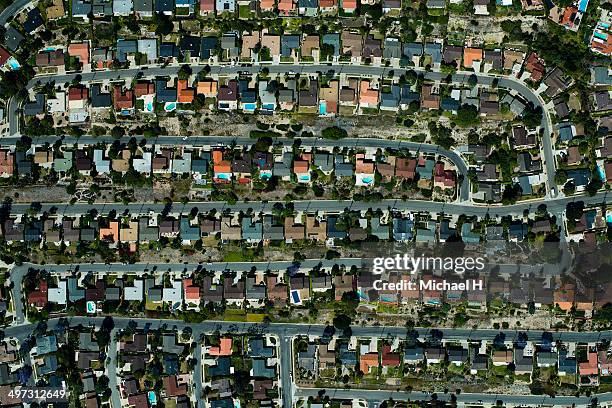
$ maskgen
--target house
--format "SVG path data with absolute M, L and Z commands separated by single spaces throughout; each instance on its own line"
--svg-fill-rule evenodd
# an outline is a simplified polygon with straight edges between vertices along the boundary
M 423 108 L 436 110 L 440 108 L 440 96 L 434 86 L 430 84 L 423 84 L 421 92 L 421 105 Z
M 343 30 L 341 35 L 342 51 L 342 55 L 350 57 L 353 62 L 360 62 L 361 60 L 363 49 L 363 39 L 361 34 L 355 33 L 347 30 Z
M 153 17 L 153 0 L 133 0 L 133 9 L 135 14 L 138 18 Z
M 298 8 L 299 14 L 304 16 L 311 17 L 315 16 L 318 12 L 318 1 L 316 0 L 298 0 Z
M 134 109 L 133 94 L 133 90 L 124 90 L 122 85 L 115 85 L 113 88 L 113 104 L 115 111 L 120 111 L 124 114 Z
M 372 36 L 367 36 L 363 42 L 362 56 L 368 61 L 380 62 L 382 55 L 382 47 L 381 49 L 382 44 L 381 40 L 373 38 Z
M 319 42 L 320 40 L 318 35 L 314 34 L 310 35 L 306 35 L 302 43 L 301 50 L 301 54 L 302 60 L 304 57 L 316 59 L 319 58 L 319 49 L 320 47 Z
M 530 80 L 536 83 L 541 81 L 544 76 L 545 72 L 545 66 L 543 60 L 533 51 L 526 60 L 524 66 L 524 70 L 530 74 Z
M 188 79 L 179 79 L 177 83 L 177 101 L 180 103 L 192 103 L 194 99 L 195 95 L 195 89 L 189 86 Z
M 378 107 L 379 99 L 379 93 L 378 89 L 370 88 L 371 82 L 368 80 L 361 80 L 359 87 L 359 104 L 360 108 L 374 108 Z
M 216 2 L 215 0 L 200 0 L 200 5 L 199 10 L 201 15 L 207 15 L 211 14 L 215 12 L 215 8 Z
M 42 51 L 36 54 L 36 66 L 40 68 L 53 67 L 64 66 L 64 51 L 61 49 L 57 49 L 53 50 L 48 50 Z
M 446 353 L 445 349 L 438 347 L 427 347 L 424 352 L 427 365 L 428 364 L 441 364 L 445 362 L 446 357 Z
M 301 89 L 298 94 L 298 104 L 300 110 L 305 110 L 309 108 L 313 108 L 318 106 L 318 102 L 319 100 L 318 96 L 319 92 L 319 81 L 310 77 L 308 87 L 307 89 Z
M 463 66 L 466 68 L 472 68 L 476 72 L 480 72 L 480 65 L 483 61 L 483 50 L 479 48 L 465 47 L 463 51 Z
M 266 283 L 268 294 L 268 300 L 272 302 L 275 306 L 279 307 L 283 307 L 286 305 L 288 297 L 288 285 L 279 281 L 279 276 L 266 276 Z
M 89 41 L 82 41 L 84 42 L 73 43 L 69 44 L 68 49 L 68 55 L 77 59 L 80 65 L 80 69 L 89 68 L 90 62 L 89 45 Z
M 452 65 L 456 67 L 460 67 L 463 53 L 463 47 L 448 45 L 444 47 L 443 58 L 443 62 L 448 65 Z
M 492 364 L 495 366 L 507 366 L 513 362 L 514 358 L 512 350 L 509 349 L 505 350 L 497 350 L 493 351 L 492 356 Z
M 236 110 L 238 107 L 238 81 L 234 80 L 230 80 L 227 85 L 223 85 L 219 87 L 217 99 L 218 101 L 218 109 L 227 111 Z
M 423 50 L 423 55 L 426 55 L 429 59 L 430 63 L 426 64 L 426 66 L 429 65 L 433 66 L 435 68 L 439 67 L 442 62 L 442 44 L 436 43 L 425 43 L 424 52 Z

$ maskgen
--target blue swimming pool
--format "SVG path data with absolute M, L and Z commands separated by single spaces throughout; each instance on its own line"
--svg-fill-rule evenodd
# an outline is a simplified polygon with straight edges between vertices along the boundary
M 157 401 L 157 398 L 155 392 L 151 391 L 150 390 L 147 394 L 147 395 L 150 405 L 156 405 Z
M 321 101 L 319 104 L 319 114 L 322 115 L 326 115 L 327 111 L 326 110 L 326 101 Z
M 607 214 L 606 216 L 606 220 L 607 224 L 611 224 L 612 226 L 612 214 Z
M 362 179 L 363 183 L 369 184 L 373 182 L 373 178 L 369 176 L 367 177 L 365 177 Z
M 291 296 L 294 303 L 297 304 L 301 303 L 301 298 L 300 300 L 299 292 L 295 290 L 291 292 Z
M 597 166 L 597 170 L 599 175 L 601 179 L 601 180 L 605 181 L 606 179 L 605 171 L 599 166 Z
M 607 34 L 596 31 L 593 34 L 595 37 L 603 40 L 607 40 Z
M 231 176 L 229 174 L 225 173 L 218 173 L 216 177 L 217 179 L 226 180 L 230 180 Z
M 12 70 L 17 70 L 21 67 L 19 63 L 16 59 L 12 58 L 10 58 L 7 62 L 9 66 Z
M 245 103 L 243 106 L 243 108 L 244 110 L 253 111 L 255 110 L 257 106 L 256 103 Z
M 298 177 L 299 181 L 310 181 L 310 175 L 301 175 L 299 176 Z
M 588 6 L 589 0 L 580 0 L 579 5 L 578 7 L 579 11 L 584 12 L 582 13 L 586 12 Z
M 268 110 L 274 111 L 275 109 L 275 105 L 273 104 L 263 104 L 262 107 L 263 109 Z
M 164 110 L 168 112 L 172 111 L 176 109 L 176 102 L 167 102 L 164 107 Z
M 148 112 L 152 112 L 154 111 L 153 104 L 152 102 L 148 102 L 145 106 L 146 111 Z

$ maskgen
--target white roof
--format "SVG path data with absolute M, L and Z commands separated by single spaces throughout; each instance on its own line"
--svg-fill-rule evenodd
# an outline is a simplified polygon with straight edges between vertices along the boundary
M 48 288 L 48 302 L 55 303 L 65 305 L 67 302 L 67 281 L 63 280 L 58 282 L 58 288 Z
M 110 172 L 110 160 L 104 159 L 103 156 L 103 151 L 98 149 L 97 149 L 93 151 L 95 152 L 93 157 L 95 166 L 98 173 L 106 173 Z
M 172 288 L 163 288 L 162 295 L 162 301 L 166 302 L 177 303 L 182 302 L 182 296 L 183 292 L 182 287 L 182 280 L 172 280 Z
M 70 109 L 69 114 L 69 122 L 72 123 L 80 123 L 85 122 L 88 116 L 88 112 L 84 109 Z
M 124 287 L 124 299 L 127 301 L 142 301 L 144 294 L 144 282 L 141 280 L 134 280 L 134 287 Z
M 49 113 L 62 112 L 66 112 L 66 96 L 65 92 L 56 92 L 55 98 L 51 99 L 47 99 L 47 107 Z
M 136 42 L 138 42 L 138 52 L 142 54 L 146 54 L 149 61 L 153 61 L 157 59 L 157 39 L 140 39 Z
M 133 159 L 133 166 L 135 171 L 141 173 L 150 173 L 151 171 L 152 153 L 150 152 L 144 152 L 142 158 L 137 158 Z

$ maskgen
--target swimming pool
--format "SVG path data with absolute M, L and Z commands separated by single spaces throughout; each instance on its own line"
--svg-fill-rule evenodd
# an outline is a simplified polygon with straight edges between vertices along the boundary
M 578 7 L 579 11 L 584 12 L 582 13 L 586 12 L 586 10 L 588 6 L 589 0 L 580 0 Z
M 146 112 L 153 113 L 154 111 L 153 104 L 152 102 L 148 102 L 145 104 L 145 108 Z
M 149 391 L 147 394 L 148 399 L 150 404 L 152 405 L 156 405 L 157 401 L 157 399 L 156 395 L 154 391 Z
M 607 214 L 606 216 L 606 220 L 607 224 L 611 224 L 612 226 L 612 214 Z
M 246 103 L 243 105 L 243 109 L 249 111 L 255 111 L 256 107 L 257 107 L 256 103 Z
M 21 67 L 18 61 L 12 57 L 7 61 L 7 62 L 11 70 L 17 70 Z
M 275 105 L 270 103 L 271 104 L 263 104 L 262 107 L 263 109 L 273 111 L 275 110 Z
M 95 302 L 92 301 L 88 301 L 86 304 L 86 311 L 91 314 L 96 312 L 96 309 Z
M 164 105 L 164 109 L 166 112 L 170 112 L 175 110 L 177 105 L 176 102 L 168 102 Z
M 232 176 L 227 173 L 219 173 L 215 176 L 217 179 L 224 180 L 230 180 Z
M 596 31 L 592 34 L 596 37 L 603 40 L 607 40 L 607 34 Z
M 373 180 L 374 179 L 370 176 L 365 176 L 367 177 L 362 178 L 363 183 L 367 184 L 371 184 Z
M 604 181 L 606 181 L 606 177 L 604 169 L 603 169 L 599 166 L 597 166 L 597 170 L 601 180 Z
M 310 175 L 299 175 L 298 178 L 299 181 L 304 182 L 309 182 L 310 180 Z
M 319 104 L 319 114 L 321 115 L 325 115 L 327 114 L 326 105 L 326 101 L 321 101 Z
M 300 304 L 302 303 L 301 300 L 299 293 L 297 290 L 293 290 L 292 292 L 291 290 L 291 297 L 294 304 Z

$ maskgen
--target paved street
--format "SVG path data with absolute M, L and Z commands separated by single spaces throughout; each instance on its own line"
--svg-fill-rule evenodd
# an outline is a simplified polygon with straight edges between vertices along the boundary
M 447 203 L 416 200 L 389 199 L 372 202 L 368 202 L 348 200 L 320 200 L 292 201 L 295 210 L 312 212 L 321 211 L 332 213 L 338 213 L 346 210 L 361 211 L 372 209 L 438 213 L 474 216 L 481 217 L 488 215 L 492 217 L 500 217 L 508 215 L 522 215 L 525 210 L 535 214 L 541 204 L 545 205 L 549 212 L 557 214 L 564 211 L 568 203 L 575 202 L 583 202 L 587 205 L 605 204 L 612 199 L 612 193 L 604 191 L 592 196 L 559 197 L 551 199 L 522 202 L 512 205 L 476 205 L 468 203 Z M 101 214 L 106 214 L 113 210 L 118 214 L 146 215 L 151 212 L 159 213 L 163 210 L 170 210 L 169 213 L 180 214 L 188 214 L 193 208 L 197 208 L 200 212 L 207 212 L 214 209 L 220 212 L 227 210 L 235 212 L 252 210 L 257 213 L 270 213 L 276 205 L 286 205 L 285 201 L 273 201 L 263 202 L 259 201 L 249 202 L 242 201 L 235 204 L 229 204 L 225 202 L 190 202 L 186 204 L 174 203 L 168 209 L 165 203 L 97 203 L 93 204 L 79 203 L 71 205 L 67 203 L 40 203 L 40 211 L 44 211 L 71 216 L 84 214 L 94 210 Z M 11 214 L 23 214 L 31 210 L 31 204 L 11 204 Z
M 119 387 L 117 373 L 118 362 L 117 361 L 117 330 L 112 330 L 110 335 L 109 354 L 109 361 L 107 367 L 107 376 L 109 379 L 109 387 L 111 390 L 111 394 L 112 408 L 120 408 L 121 404 Z
M 612 402 L 612 393 L 597 394 L 591 397 L 557 396 L 553 398 L 540 395 L 510 395 L 488 394 L 462 393 L 456 395 L 457 403 L 474 404 L 492 404 L 494 407 L 499 399 L 507 406 L 547 406 L 584 407 L 589 406 L 595 397 L 600 402 Z M 376 390 L 338 389 L 298 388 L 295 396 L 302 397 L 315 397 L 322 394 L 331 398 L 344 399 L 359 398 L 368 401 L 371 405 L 391 399 L 398 401 L 431 401 L 432 394 L 424 392 L 380 391 Z M 440 391 L 436 393 L 437 400 L 450 401 L 451 395 Z
M 14 17 L 16 15 L 29 4 L 33 1 L 31 0 L 13 0 L 13 2 L 8 5 L 0 14 L 0 25 L 5 26 L 10 18 Z

